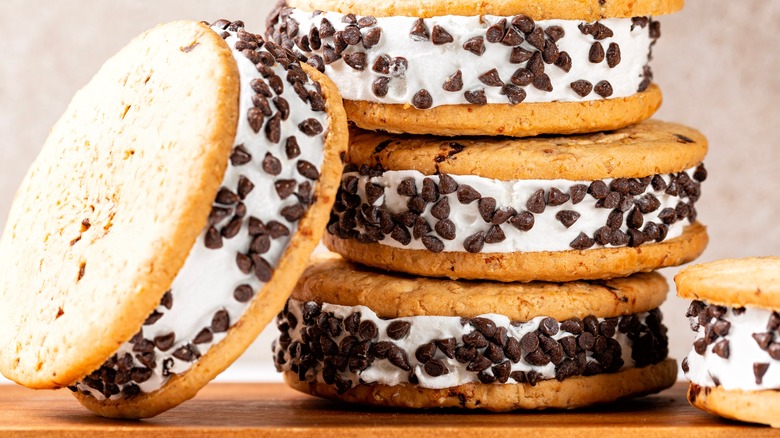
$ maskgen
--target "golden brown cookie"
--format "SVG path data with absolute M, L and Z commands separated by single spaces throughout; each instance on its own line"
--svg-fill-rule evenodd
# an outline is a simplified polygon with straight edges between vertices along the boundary
M 288 49 L 334 80 L 342 92 L 349 120 L 364 129 L 403 133 L 451 136 L 478 135 L 523 137 L 544 134 L 573 134 L 619 129 L 649 118 L 661 106 L 661 90 L 653 84 L 652 49 L 661 34 L 660 24 L 651 17 L 680 9 L 682 1 L 654 2 L 612 2 L 602 5 L 593 2 L 447 2 L 441 1 L 381 3 L 304 0 L 279 3 L 268 19 L 267 37 Z
M 317 259 L 304 273 L 283 312 L 276 318 L 280 335 L 274 346 L 276 365 L 293 388 L 322 397 L 374 405 L 419 408 L 460 406 L 500 411 L 516 409 L 571 408 L 657 391 L 675 382 L 676 362 L 666 358 L 668 352 L 666 332 L 658 306 L 665 300 L 667 285 L 658 273 L 640 274 L 616 280 L 594 282 L 507 284 L 414 278 L 396 274 L 387 274 L 353 265 L 339 258 Z
M 39 388 L 69 387 L 86 407 L 103 416 L 130 418 L 151 417 L 188 399 L 240 355 L 284 303 L 323 229 L 339 180 L 347 138 L 346 120 L 339 92 L 329 80 L 311 68 L 301 66 L 291 53 L 244 30 L 243 23 L 220 20 L 212 26 L 187 21 L 162 25 L 138 37 L 112 59 L 76 97 L 55 128 L 19 191 L 0 248 L 5 260 L 2 292 L 6 301 L 17 303 L 4 314 L 0 334 L 3 352 L 2 373 L 20 383 Z
M 419 137 L 354 131 L 338 198 L 331 217 L 325 244 L 346 258 L 375 267 L 426 276 L 507 281 L 569 281 L 579 279 L 612 278 L 689 262 L 699 256 L 708 242 L 705 228 L 698 223 L 695 205 L 707 174 L 701 162 L 707 152 L 707 141 L 699 132 L 676 124 L 648 121 L 619 131 L 570 137 L 551 137 L 524 139 Z
M 680 296 L 694 300 L 686 313 L 692 330 L 696 333 L 692 348 L 682 365 L 687 378 L 692 382 L 687 397 L 694 406 L 717 415 L 739 420 L 767 424 L 778 427 L 776 403 L 780 380 L 780 302 L 777 298 L 780 291 L 780 257 L 753 257 L 740 259 L 730 259 L 701 264 L 684 269 L 675 278 Z
M 684 0 L 603 1 L 599 0 L 548 0 L 544 1 L 534 0 L 508 0 L 485 2 L 476 2 L 468 0 L 443 1 L 439 0 L 397 0 L 385 2 L 330 0 L 287 0 L 287 5 L 309 11 L 319 10 L 381 17 L 398 16 L 409 16 L 426 18 L 447 15 L 514 15 L 523 14 L 536 20 L 553 19 L 566 19 L 597 20 L 605 18 L 626 18 L 649 15 L 656 16 L 678 12 L 684 5 Z

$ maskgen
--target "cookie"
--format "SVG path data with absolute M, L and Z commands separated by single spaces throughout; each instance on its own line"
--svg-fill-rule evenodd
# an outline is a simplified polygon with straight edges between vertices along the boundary
M 341 98 L 332 82 L 308 66 L 301 67 L 293 54 L 244 30 L 243 23 L 220 20 L 210 25 L 185 21 L 166 24 L 142 34 L 105 64 L 88 85 L 80 91 L 53 130 L 19 190 L 0 244 L 3 260 L 0 293 L 6 304 L 0 312 L 0 371 L 17 382 L 35 388 L 69 387 L 86 407 L 102 416 L 129 418 L 151 417 L 188 399 L 240 355 L 284 303 L 320 237 L 338 185 L 348 133 Z
M 671 123 L 648 121 L 619 131 L 572 137 L 550 137 L 523 139 L 414 137 L 358 131 L 353 133 L 345 171 L 325 239 L 326 246 L 350 260 L 383 269 L 427 276 L 505 281 L 564 281 L 618 277 L 685 263 L 699 256 L 708 242 L 705 228 L 697 220 L 696 204 L 708 172 L 701 163 L 707 152 L 707 140 L 694 129 Z
M 692 350 L 683 362 L 683 369 L 691 383 L 687 397 L 694 406 L 714 414 L 733 419 L 766 424 L 779 428 L 777 401 L 777 391 L 780 387 L 780 296 L 780 257 L 760 257 L 715 261 L 686 268 L 675 277 L 679 296 L 693 300 L 686 315 L 689 319 L 691 328 L 696 334 Z
M 331 257 L 314 261 L 301 278 L 284 310 L 276 317 L 280 335 L 274 344 L 276 366 L 291 387 L 321 397 L 373 405 L 416 408 L 459 407 L 503 411 L 517 409 L 573 408 L 659 391 L 675 382 L 676 362 L 667 358 L 668 344 L 659 307 L 666 297 L 667 284 L 658 273 L 640 273 L 628 278 L 594 282 L 507 284 L 416 278 L 378 272 Z
M 680 9 L 682 1 L 654 2 L 611 2 L 581 1 L 559 2 L 459 2 L 441 1 L 380 3 L 306 0 L 281 2 L 268 18 L 267 38 L 297 53 L 300 58 L 332 78 L 342 91 L 349 120 L 364 129 L 401 133 L 445 135 L 500 135 L 520 137 L 542 134 L 573 134 L 619 129 L 649 118 L 661 105 L 661 91 L 653 84 L 652 49 L 661 34 L 660 24 L 652 17 Z

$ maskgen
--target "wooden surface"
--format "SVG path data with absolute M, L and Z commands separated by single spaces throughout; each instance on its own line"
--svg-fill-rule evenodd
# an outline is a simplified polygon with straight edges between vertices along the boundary
M 752 436 L 780 435 L 780 430 L 731 422 L 707 415 L 689 406 L 683 397 L 687 384 L 678 383 L 675 387 L 661 394 L 605 407 L 565 412 L 519 412 L 511 414 L 495 414 L 455 410 L 417 411 L 376 410 L 332 403 L 294 392 L 282 384 L 211 384 L 194 399 L 154 419 L 136 422 L 107 420 L 90 415 L 65 391 L 34 391 L 14 386 L 0 386 L 0 435 L 36 435 L 42 432 L 56 432 L 60 436 L 93 436 L 110 433 L 112 437 L 138 435 L 143 437 L 198 436 L 302 436 L 367 437 L 395 435 L 493 437 L 520 436 L 524 437 L 585 436 L 596 438 L 619 436 L 652 437 L 673 436 L 680 438 L 728 436 L 732 438 L 748 433 Z

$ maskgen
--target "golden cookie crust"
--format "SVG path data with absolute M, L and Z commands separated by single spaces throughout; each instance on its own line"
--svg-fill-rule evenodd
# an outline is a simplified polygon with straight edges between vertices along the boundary
M 52 130 L 42 150 L 19 187 L 0 245 L 0 296 L 4 304 L 0 308 L 0 370 L 8 378 L 32 388 L 56 388 L 71 384 L 101 364 L 124 342 L 133 336 L 170 286 L 203 228 L 224 174 L 237 127 L 239 87 L 237 69 L 230 50 L 220 37 L 202 24 L 182 21 L 163 25 L 139 36 L 109 61 L 76 96 Z
M 690 384 L 687 394 L 688 401 L 695 407 L 712 414 L 731 419 L 748 422 L 766 424 L 774 428 L 780 427 L 780 391 L 772 390 L 751 391 L 733 390 L 725 390 L 721 386 L 713 387 L 706 387 Z
M 429 277 L 444 277 L 452 279 L 476 279 L 506 282 L 522 282 L 539 281 L 562 282 L 616 278 L 630 275 L 637 272 L 647 272 L 666 267 L 681 265 L 694 260 L 703 252 L 708 242 L 706 228 L 698 222 L 686 227 L 681 236 L 658 243 L 650 243 L 635 247 L 604 248 L 550 252 L 477 253 L 459 252 L 432 253 L 426 250 L 415 250 L 396 248 L 378 243 L 361 243 L 353 239 L 345 240 L 328 233 L 324 236 L 324 244 L 332 251 L 339 253 L 348 260 L 381 269 Z
M 420 135 L 461 136 L 498 136 L 525 137 L 546 134 L 570 135 L 620 129 L 650 118 L 661 107 L 662 99 L 660 88 L 652 84 L 646 91 L 623 98 L 577 102 L 551 102 L 523 103 L 516 105 L 503 104 L 473 105 L 445 105 L 426 110 L 419 110 L 409 105 L 374 103 L 376 102 L 345 100 L 345 106 L 349 120 L 362 129 Z
M 474 16 L 481 15 L 497 15 L 506 16 L 524 14 L 536 20 L 555 19 L 598 20 L 605 18 L 619 18 L 651 15 L 655 16 L 673 13 L 683 8 L 685 0 L 637 0 L 633 1 L 619 0 L 504 0 L 484 1 L 462 0 L 392 0 L 380 2 L 363 0 L 286 0 L 291 7 L 310 11 L 319 10 L 362 15 L 372 15 L 377 17 L 394 16 L 407 16 L 425 18 L 448 15 Z
M 570 409 L 655 393 L 674 385 L 677 373 L 677 362 L 670 358 L 659 363 L 641 368 L 627 368 L 615 373 L 572 377 L 560 382 L 554 379 L 540 381 L 534 386 L 527 384 L 493 384 L 471 383 L 444 389 L 428 389 L 406 384 L 396 386 L 374 385 L 359 385 L 342 394 L 338 394 L 334 386 L 316 382 L 312 383 L 300 381 L 296 373 L 284 371 L 285 382 L 291 387 L 301 392 L 333 400 L 374 406 L 404 408 L 436 408 L 457 407 L 471 409 L 482 409 L 499 412 L 521 409 L 547 409 L 551 408 Z
M 313 80 L 321 84 L 329 119 L 324 158 L 314 195 L 316 200 L 298 223 L 298 230 L 292 237 L 272 277 L 257 294 L 242 318 L 230 328 L 225 339 L 211 347 L 187 372 L 172 377 L 160 390 L 128 400 L 98 402 L 95 398 L 74 393 L 78 400 L 86 407 L 98 415 L 115 418 L 145 418 L 157 415 L 195 396 L 198 391 L 236 360 L 250 345 L 265 327 L 284 306 L 297 280 L 307 265 L 310 256 L 322 237 L 341 177 L 341 156 L 345 153 L 348 142 L 348 132 L 346 116 L 338 89 L 328 78 L 309 66 L 301 65 Z
M 568 283 L 510 283 L 457 281 L 409 276 L 379 271 L 352 264 L 333 254 L 314 259 L 301 277 L 292 294 L 293 299 L 303 302 L 326 303 L 347 306 L 367 306 L 381 318 L 395 318 L 417 316 L 448 316 L 471 317 L 492 313 L 505 315 L 513 321 L 528 321 L 539 316 L 551 317 L 560 321 L 594 315 L 602 319 L 649 311 L 660 306 L 666 298 L 668 286 L 664 277 L 656 273 L 640 273 L 629 277 L 600 282 L 575 281 Z
M 380 166 L 386 170 L 416 170 L 426 175 L 442 173 L 453 175 L 472 175 L 501 180 L 536 179 L 563 179 L 575 181 L 591 181 L 610 178 L 640 178 L 656 174 L 676 173 L 693 167 L 702 162 L 708 150 L 708 141 L 699 131 L 679 124 L 653 120 L 649 120 L 617 131 L 576 136 L 543 137 L 522 139 L 502 138 L 460 138 L 456 140 L 458 150 L 453 149 L 453 139 L 430 136 L 413 136 L 386 134 L 355 129 L 351 133 L 347 163 L 358 165 Z
M 780 309 L 780 257 L 751 257 L 738 259 L 728 259 L 695 265 L 686 268 L 676 275 L 677 292 L 680 297 L 695 300 L 704 300 L 710 303 L 736 307 L 752 306 L 773 309 Z

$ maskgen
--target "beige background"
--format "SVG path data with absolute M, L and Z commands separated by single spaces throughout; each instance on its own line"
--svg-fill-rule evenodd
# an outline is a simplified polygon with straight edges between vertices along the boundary
M 780 121 L 780 39 L 777 35 L 777 25 L 780 21 L 780 2 L 768 0 L 689 0 L 685 12 L 662 19 L 664 33 L 655 52 L 654 70 L 665 95 L 665 103 L 657 117 L 687 124 L 701 129 L 711 139 L 711 152 L 706 162 L 711 175 L 698 206 L 700 219 L 710 227 L 711 243 L 702 260 L 742 256 L 780 254 L 780 142 L 778 128 Z M 276 0 L 57 0 L 0 0 L 0 169 L 0 224 L 4 222 L 14 192 L 53 124 L 77 89 L 86 83 L 102 62 L 138 33 L 158 23 L 178 19 L 212 20 L 218 18 L 243 19 L 249 28 L 260 32 L 267 13 Z M 270 365 L 270 342 L 274 332 L 268 329 L 252 348 L 223 378 L 260 380 L 277 379 Z M 671 297 L 664 309 L 672 340 L 672 355 L 681 359 L 690 347 L 691 335 L 684 317 L 686 302 Z M 667 270 L 670 279 L 676 270 Z

